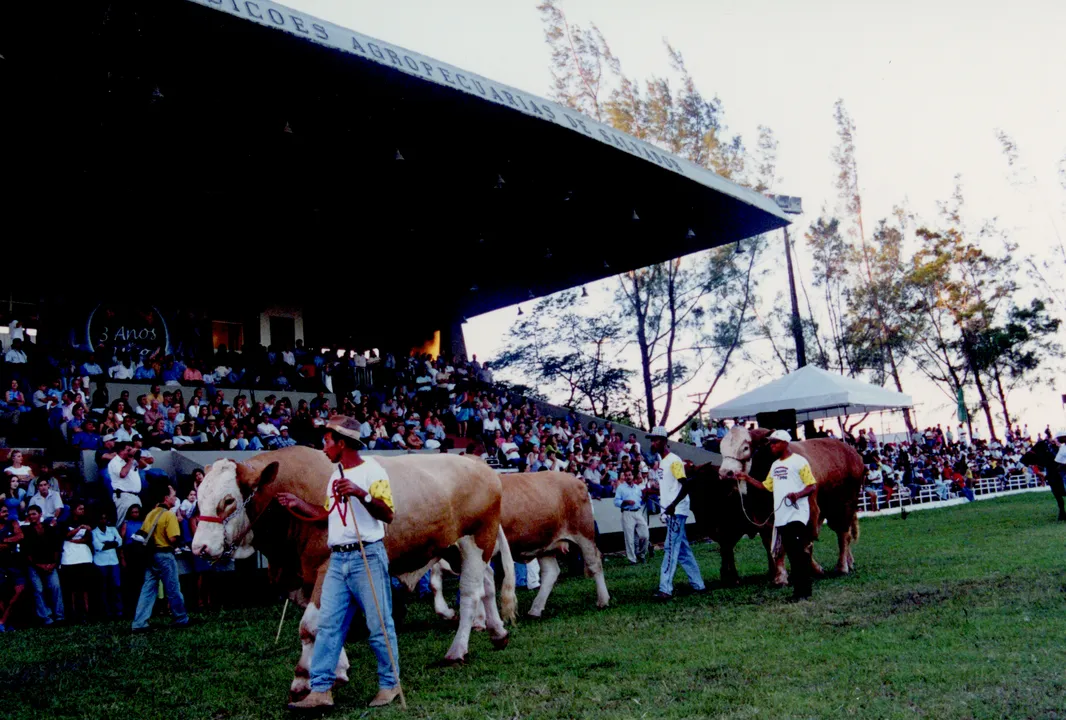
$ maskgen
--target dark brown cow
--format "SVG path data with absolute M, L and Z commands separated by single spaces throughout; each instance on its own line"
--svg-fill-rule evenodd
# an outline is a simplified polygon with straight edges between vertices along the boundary
M 721 443 L 723 459 L 721 468 L 708 464 L 698 470 L 692 482 L 693 510 L 700 529 L 720 545 L 722 560 L 721 578 L 724 583 L 735 583 L 739 581 L 733 549 L 740 538 L 760 536 L 767 551 L 770 578 L 779 586 L 787 582 L 783 553 L 779 545 L 771 550 L 773 494 L 755 490 L 735 477 L 736 471 L 743 471 L 760 480 L 765 478 L 773 461 L 767 439 L 771 431 L 764 429 L 749 430 L 738 426 L 731 429 Z M 818 482 L 818 491 L 810 498 L 812 538 L 817 538 L 823 518 L 838 535 L 839 554 L 836 571 L 845 575 L 855 567 L 850 545 L 859 537 L 857 515 L 859 495 L 866 474 L 862 459 L 854 449 L 837 440 L 817 439 L 790 443 L 791 451 L 807 459 Z M 823 572 L 812 555 L 812 570 L 816 575 Z

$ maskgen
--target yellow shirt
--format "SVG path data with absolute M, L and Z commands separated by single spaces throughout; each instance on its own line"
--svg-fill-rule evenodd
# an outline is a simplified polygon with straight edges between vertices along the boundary
M 147 531 L 155 524 L 148 546 L 154 549 L 172 549 L 178 545 L 181 538 L 180 526 L 175 515 L 162 507 L 151 510 L 141 526 Z M 158 513 L 164 513 L 157 523 Z

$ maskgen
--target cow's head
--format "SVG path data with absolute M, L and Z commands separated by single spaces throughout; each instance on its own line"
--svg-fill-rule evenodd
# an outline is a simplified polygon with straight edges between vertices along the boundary
M 204 478 L 198 490 L 197 506 L 201 517 L 193 539 L 192 550 L 195 555 L 214 559 L 222 556 L 229 546 L 239 539 L 233 548 L 233 558 L 238 559 L 248 558 L 254 551 L 252 545 L 253 533 L 247 531 L 251 521 L 246 512 L 245 501 L 258 489 L 274 479 L 278 471 L 278 462 L 272 462 L 260 471 L 256 471 L 244 464 L 225 459 L 206 467 Z M 208 520 L 203 518 L 217 518 L 221 522 Z
M 720 451 L 723 457 L 720 473 L 723 477 L 731 478 L 738 472 L 750 473 L 753 458 L 757 450 L 766 444 L 770 431 L 762 428 L 750 430 L 742 425 L 736 425 L 730 429 L 721 442 Z

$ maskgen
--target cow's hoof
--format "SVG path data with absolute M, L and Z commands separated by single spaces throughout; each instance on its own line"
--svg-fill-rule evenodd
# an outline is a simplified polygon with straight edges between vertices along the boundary
M 288 694 L 288 702 L 291 703 L 301 702 L 310 692 L 310 687 L 305 689 L 295 690 L 290 690 Z
M 486 631 L 487 627 L 483 624 L 476 624 L 472 626 L 472 631 L 482 632 Z
M 535 612 L 531 609 L 527 614 L 527 618 L 537 619 L 541 619 L 543 613 L 539 612 Z
M 501 650 L 505 649 L 508 645 L 510 641 L 510 637 L 509 633 L 497 638 L 491 638 L 492 645 L 495 650 Z
M 437 663 L 435 664 L 439 667 L 451 667 L 462 666 L 466 664 L 467 655 L 463 655 L 456 658 L 449 657 L 447 656 Z

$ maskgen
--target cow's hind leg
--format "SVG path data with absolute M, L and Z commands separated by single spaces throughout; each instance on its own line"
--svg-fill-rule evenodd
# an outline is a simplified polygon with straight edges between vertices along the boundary
M 581 536 L 571 539 L 580 547 L 585 563 L 586 573 L 593 578 L 596 586 L 597 607 L 602 609 L 608 606 L 610 600 L 610 596 L 605 583 L 601 555 L 593 539 Z
M 437 615 L 443 619 L 451 621 L 455 618 L 455 611 L 449 607 L 444 597 L 443 592 L 442 560 L 433 564 L 430 571 L 430 586 L 433 593 L 434 601 L 434 609 Z
M 466 536 L 458 541 L 462 559 L 460 579 L 460 591 L 459 626 L 453 642 L 445 656 L 445 660 L 451 662 L 463 662 L 469 650 L 469 640 L 474 621 L 476 604 L 480 603 L 484 592 L 485 562 L 480 549 L 472 537 Z
M 294 670 L 294 678 L 290 687 L 289 696 L 291 702 L 300 701 L 310 692 L 310 667 L 318 625 L 319 608 L 313 603 L 308 603 L 300 622 L 299 635 L 301 642 L 301 656 Z
M 540 558 L 541 577 L 540 575 L 541 587 L 528 613 L 530 617 L 538 618 L 542 615 L 548 598 L 560 573 L 560 568 L 557 558 L 553 555 L 548 555 Z
M 486 565 L 484 571 L 484 592 L 480 607 L 484 613 L 484 624 L 488 631 L 493 645 L 496 649 L 502 649 L 506 647 L 509 641 L 509 635 L 504 625 L 496 605 L 495 575 L 491 565 Z

